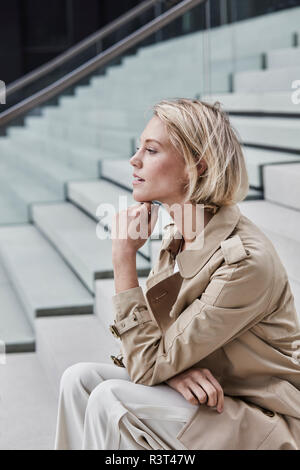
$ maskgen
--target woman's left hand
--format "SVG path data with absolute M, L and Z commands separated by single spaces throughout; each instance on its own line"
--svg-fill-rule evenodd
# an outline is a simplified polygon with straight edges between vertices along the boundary
M 136 253 L 146 242 L 152 233 L 157 222 L 159 206 L 150 202 L 145 202 L 130 207 L 117 213 L 114 218 L 112 228 L 112 252 L 113 256 L 119 256 L 119 254 Z M 151 210 L 151 216 L 149 213 Z

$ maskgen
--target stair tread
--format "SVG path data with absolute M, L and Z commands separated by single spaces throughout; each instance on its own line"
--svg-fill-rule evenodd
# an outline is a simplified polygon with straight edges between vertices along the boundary
M 5 366 L 0 366 L 1 400 L 1 429 L 5 430 L 1 435 L 0 449 L 4 450 L 52 450 L 54 446 L 58 401 L 52 389 L 46 374 L 35 353 L 15 353 L 17 354 L 7 354 Z
M 29 176 L 22 172 L 18 169 L 9 167 L 10 166 L 2 161 L 0 163 L 0 181 L 3 186 L 6 182 L 9 186 L 11 181 L 12 185 L 12 191 L 18 194 L 22 199 L 28 203 L 37 200 L 57 200 L 58 198 L 54 191 L 46 187 L 41 183 Z
M 120 345 L 114 338 L 108 329 L 104 327 L 96 315 L 92 314 L 91 315 L 79 316 L 38 318 L 36 321 L 37 351 L 39 359 L 47 372 L 49 380 L 52 384 L 53 390 L 58 393 L 60 379 L 66 368 L 80 362 L 93 362 L 113 364 L 110 355 L 118 355 L 120 351 Z
M 30 152 L 22 146 L 21 142 L 11 141 L 6 143 L 8 153 L 17 152 L 22 153 L 27 163 L 39 168 L 43 172 L 44 172 L 50 176 L 55 178 L 63 184 L 67 179 L 72 178 L 76 178 L 80 179 L 88 177 L 87 175 L 82 169 L 81 171 L 75 168 L 70 167 L 65 163 L 54 158 L 50 160 L 45 158 L 38 149 L 34 149 L 34 146 L 32 146 L 32 151 Z M 9 166 L 9 158 L 5 163 Z
M 68 182 L 68 194 L 69 198 L 79 204 L 91 214 L 96 219 L 96 210 L 100 203 L 104 204 L 106 203 L 113 204 L 115 211 L 119 210 L 119 197 L 122 197 L 124 201 L 128 206 L 136 203 L 132 196 L 131 192 L 103 179 L 97 179 L 93 180 L 89 180 L 77 182 Z
M 299 162 L 291 163 L 287 165 L 279 165 L 273 164 L 275 165 L 268 166 L 267 171 L 270 173 L 275 173 L 279 172 L 283 175 L 287 175 L 289 177 L 294 177 L 298 179 L 300 177 L 300 158 L 298 157 L 299 158 Z
M 0 260 L 0 296 L 1 300 L 0 319 L 0 329 L 1 333 L 0 340 L 4 342 L 6 347 L 6 352 L 17 351 L 33 351 L 35 346 L 35 337 L 33 329 L 28 320 L 21 304 Z
M 20 226 L 0 227 L 0 253 L 6 270 L 23 304 L 32 320 L 35 314 L 41 315 L 76 312 L 80 309 L 87 311 L 92 311 L 93 305 L 93 297 L 67 265 L 59 254 L 34 226 L 27 224 Z
M 275 69 L 253 70 L 249 70 L 236 72 L 235 75 L 242 75 L 251 76 L 255 75 L 260 76 L 264 76 L 266 77 L 274 75 L 278 73 L 286 74 L 290 72 L 291 73 L 296 73 L 295 77 L 299 74 L 300 70 L 300 66 L 298 65 L 291 65 L 289 66 L 285 66 L 282 70 L 280 69 Z
M 113 268 L 111 256 L 111 240 L 109 235 L 99 224 L 76 207 L 71 203 L 66 202 L 57 204 L 39 204 L 33 205 L 32 212 L 34 222 L 43 230 L 56 246 L 64 252 L 64 257 L 68 259 L 69 263 L 82 264 L 92 277 L 111 277 L 113 274 Z M 137 271 L 150 270 L 150 263 L 142 257 L 137 255 Z
M 265 91 L 259 92 L 236 91 L 231 93 L 226 93 L 203 95 L 202 100 L 210 102 L 220 101 L 222 106 L 228 111 L 238 111 L 267 112 L 294 113 L 299 113 L 298 107 L 294 105 L 291 99 L 291 91 L 279 91 L 269 92 Z
M 11 195 L 6 192 L 4 188 L 0 187 L 0 225 L 18 223 L 22 223 L 27 221 L 26 215 L 16 206 L 14 202 L 11 198 Z
M 119 196 L 124 197 L 125 205 L 129 206 L 138 204 L 136 200 L 133 198 L 132 191 L 133 170 L 126 160 L 122 160 L 112 161 L 104 160 L 101 167 L 106 169 L 100 173 L 103 175 L 109 175 L 112 179 L 108 181 L 100 178 L 98 181 L 76 182 L 68 183 L 68 193 L 70 198 L 90 212 L 94 217 L 96 210 L 100 203 L 112 203 L 116 211 L 119 210 Z M 152 238 L 159 238 L 162 234 L 162 228 L 167 224 L 173 221 L 167 212 L 161 206 L 158 215 L 158 220 L 151 235 Z M 127 190 L 117 185 L 118 182 L 129 189 Z M 110 217 L 105 219 L 110 221 Z M 108 227 L 112 226 L 108 222 Z
M 291 208 L 284 207 L 265 200 L 260 200 L 256 201 L 243 201 L 239 203 L 240 208 L 242 213 L 256 224 L 270 231 L 296 241 L 296 242 L 300 243 L 300 230 L 297 230 L 297 226 L 300 229 L 300 212 Z

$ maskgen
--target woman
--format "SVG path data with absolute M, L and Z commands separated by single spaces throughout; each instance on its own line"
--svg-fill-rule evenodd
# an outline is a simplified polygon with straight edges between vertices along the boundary
M 65 371 L 61 380 L 56 442 L 56 449 L 253 449 L 300 449 L 300 327 L 286 271 L 271 242 L 256 225 L 241 213 L 237 205 L 248 193 L 248 181 L 243 154 L 237 137 L 219 103 L 212 105 L 198 100 L 178 99 L 162 101 L 155 105 L 153 116 L 142 133 L 140 146 L 130 162 L 134 169 L 133 197 L 139 203 L 116 215 L 113 228 L 112 256 L 116 292 L 113 298 L 115 319 L 110 331 L 121 340 L 123 359 L 114 359 L 117 365 L 90 363 L 77 363 Z M 159 256 L 147 279 L 145 294 L 139 285 L 136 270 L 136 253 L 150 236 L 157 221 L 157 211 L 151 203 L 154 199 L 160 201 L 169 212 L 174 222 L 166 226 Z

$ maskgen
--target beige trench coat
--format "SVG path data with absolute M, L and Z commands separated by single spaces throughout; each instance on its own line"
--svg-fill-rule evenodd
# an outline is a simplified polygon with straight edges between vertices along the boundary
M 132 288 L 114 295 L 113 300 L 115 316 L 111 331 L 120 338 L 124 364 L 133 382 L 150 386 L 162 383 L 173 376 L 191 367 L 208 368 L 221 384 L 225 395 L 224 411 L 220 414 L 214 409 L 202 404 L 176 437 L 189 449 L 300 449 L 300 326 L 286 271 L 272 243 L 252 221 L 242 214 L 237 204 L 221 207 L 189 247 L 176 257 L 180 272 L 173 273 L 175 260 L 181 239 L 174 235 L 180 234 L 174 224 L 166 225 L 158 260 L 147 278 L 145 295 L 141 287 Z

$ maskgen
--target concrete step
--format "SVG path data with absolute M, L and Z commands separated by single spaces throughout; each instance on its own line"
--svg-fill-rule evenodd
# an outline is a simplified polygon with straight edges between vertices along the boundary
M 29 152 L 33 152 L 41 154 L 46 158 L 64 163 L 69 167 L 89 174 L 98 175 L 98 164 L 99 160 L 104 153 L 88 145 L 77 144 L 75 145 L 71 142 L 57 138 L 53 139 L 48 135 L 33 133 L 29 128 L 25 128 L 26 130 L 24 133 L 16 134 L 13 139 L 8 139 L 10 145 L 21 145 Z M 107 151 L 105 153 L 109 158 L 111 153 Z
M 128 99 L 124 99 L 124 92 L 123 95 L 118 97 L 119 103 L 115 99 L 112 102 L 113 96 L 104 97 L 100 99 L 95 102 L 95 98 L 82 100 L 77 96 L 63 96 L 59 98 L 59 109 L 66 113 L 71 111 L 74 112 L 96 112 L 100 109 L 105 109 L 109 108 L 115 110 L 115 109 L 122 110 L 129 110 L 131 109 L 135 112 L 145 112 L 145 107 L 147 103 L 150 108 L 153 104 L 152 101 L 141 100 L 135 100 L 131 102 L 131 107 L 128 103 Z
M 21 169 L 13 168 L 9 166 L 9 163 L 5 163 L 3 158 L 0 163 L 0 176 L 1 190 L 11 202 L 10 203 L 15 209 L 20 216 L 20 222 L 30 220 L 30 204 L 36 201 L 56 201 L 60 200 L 59 196 L 52 190 L 51 190 L 30 175 L 25 174 Z M 10 220 L 6 223 L 13 223 L 15 219 Z
M 244 20 L 212 29 L 210 33 L 210 37 L 211 61 L 221 58 L 231 59 L 233 55 L 233 46 L 235 55 L 238 58 L 257 53 L 285 47 L 291 47 L 293 43 L 293 33 L 299 30 L 300 14 L 300 7 L 295 7 Z M 170 54 L 175 50 L 180 54 L 194 50 L 199 54 L 203 44 L 203 39 L 206 33 L 205 31 L 197 31 L 193 33 L 175 38 L 155 44 L 148 45 L 139 49 L 137 56 L 142 56 L 146 57 L 150 60 L 165 55 Z
M 81 125 L 83 124 L 91 127 L 102 128 L 109 126 L 110 129 L 117 129 L 126 130 L 139 128 L 142 125 L 146 125 L 146 120 L 144 116 L 144 109 L 139 112 L 134 110 L 108 109 L 103 108 L 94 110 L 88 110 L 84 113 L 75 113 L 71 115 L 68 111 L 58 107 L 55 109 L 49 108 L 44 113 L 43 119 L 46 121 L 55 121 L 64 122 L 68 119 L 69 124 Z M 33 117 L 29 118 L 33 120 Z
M 70 366 L 79 362 L 99 362 L 113 364 L 110 355 L 118 355 L 120 351 L 120 344 L 116 343 L 114 338 L 110 331 L 105 329 L 97 316 L 92 314 L 92 315 L 44 318 L 40 318 L 36 320 L 37 357 L 42 365 L 56 397 L 58 396 L 60 379 L 64 371 Z
M 56 250 L 35 227 L 29 224 L 17 226 L 5 227 L 0 227 L 0 255 L 2 263 L 27 315 L 29 321 L 33 327 L 36 316 L 58 315 L 91 313 L 93 309 L 93 297 L 83 285 Z
M 289 67 L 259 71 L 246 71 L 235 73 L 233 77 L 233 90 L 236 92 L 256 92 L 287 91 L 291 90 L 291 85 L 297 78 L 300 74 L 300 66 Z
M 231 116 L 230 121 L 233 126 L 238 132 L 243 144 L 251 144 L 283 148 L 285 149 L 300 150 L 300 119 L 294 118 L 257 117 Z
M 243 146 L 242 148 L 245 158 L 249 181 L 250 185 L 255 188 L 262 190 L 264 188 L 263 169 L 267 166 L 276 164 L 281 166 L 284 165 L 289 165 L 296 162 L 300 162 L 299 156 L 284 152 L 280 152 L 251 147 Z
M 263 167 L 264 191 L 264 196 L 266 200 L 277 204 L 286 206 L 293 209 L 300 210 L 300 158 L 298 163 L 292 163 L 285 165 L 271 165 Z M 277 189 L 280 188 L 280 191 Z
M 248 92 L 239 92 L 219 94 L 202 95 L 201 99 L 210 103 L 214 103 L 215 101 L 219 101 L 224 109 L 228 112 L 253 112 L 260 113 L 258 112 L 271 113 L 281 113 L 300 114 L 299 106 L 295 106 L 291 99 L 291 91 L 283 92 L 278 91 L 273 93 L 265 92 L 260 93 L 254 92 L 246 93 Z
M 300 212 L 295 210 L 280 206 L 271 202 L 262 200 L 263 201 L 242 201 L 239 205 L 242 213 L 251 220 L 263 231 L 273 244 L 287 272 L 289 278 L 299 283 L 300 281 L 300 267 L 299 263 L 300 255 Z
M 132 95 L 137 92 L 139 95 L 151 97 L 156 92 L 177 94 L 187 92 L 199 92 L 200 84 L 202 80 L 203 64 L 190 66 L 182 75 L 182 68 L 175 66 L 168 60 L 169 70 L 166 66 L 161 70 L 157 71 L 141 67 L 141 70 L 123 70 L 117 73 L 111 73 L 107 78 L 107 82 L 99 84 L 94 82 L 92 86 L 88 87 L 76 87 L 76 96 L 81 99 L 89 99 L 93 97 L 100 100 L 106 97 L 108 92 L 113 92 L 121 97 L 124 93 Z M 223 72 L 226 73 L 231 70 L 230 66 L 224 65 Z M 170 72 L 173 77 L 172 82 L 170 82 Z
M 286 67 L 291 67 L 300 66 L 300 47 L 287 48 L 284 48 L 276 50 L 270 51 L 266 54 L 266 65 L 268 69 L 276 69 Z
M 1 401 L 0 418 L 1 422 L 0 445 L 0 450 L 53 450 L 54 448 L 58 401 L 53 391 L 45 373 L 35 353 L 18 353 L 6 355 L 6 365 L 0 365 Z
M 113 277 L 113 268 L 111 256 L 111 241 L 110 234 L 104 230 L 102 226 L 71 203 L 66 202 L 58 204 L 37 204 L 33 206 L 32 211 L 34 223 L 51 242 L 67 263 L 90 291 L 94 293 L 94 279 L 106 277 Z M 137 254 L 137 272 L 146 275 L 150 271 L 149 262 L 141 256 Z
M 173 75 L 172 86 L 178 86 L 181 82 L 193 84 L 195 79 L 202 81 L 203 74 L 206 64 L 206 58 L 201 53 L 196 55 L 190 50 L 187 50 L 185 54 L 179 54 L 175 49 L 164 56 L 158 57 L 151 61 L 141 57 L 137 57 L 135 61 L 124 63 L 123 67 L 118 70 L 109 70 L 108 74 L 109 84 L 112 79 L 124 81 L 124 85 L 133 84 L 139 85 L 142 81 L 153 87 L 159 80 L 159 85 L 166 85 L 169 79 L 170 73 Z M 248 57 L 238 58 L 234 63 L 232 58 L 214 60 L 210 62 L 210 73 L 213 80 L 217 80 L 217 74 L 230 76 L 233 72 L 249 70 L 259 70 L 263 68 L 263 54 L 255 54 Z M 100 93 L 105 81 L 99 82 L 99 91 Z M 181 70 L 185 71 L 184 75 Z
M 87 110 L 96 110 L 102 107 L 106 108 L 110 106 L 114 108 L 119 106 L 122 110 L 124 108 L 128 109 L 134 103 L 138 102 L 140 107 L 145 111 L 152 108 L 154 103 L 163 99 L 173 98 L 177 97 L 170 93 L 166 93 L 159 90 L 150 95 L 145 95 L 145 89 L 138 89 L 135 91 L 129 93 L 128 91 L 123 89 L 123 93 L 117 93 L 114 88 L 101 99 L 93 97 L 88 98 L 86 97 L 82 98 L 77 96 L 76 98 L 67 96 L 60 98 L 59 102 L 62 107 L 69 110 L 71 112 L 84 112 Z M 189 98 L 188 93 L 185 93 L 185 97 Z M 195 98 L 192 94 L 191 98 Z
M 254 188 L 249 188 L 249 190 L 248 194 L 245 199 L 246 200 L 257 200 L 264 199 L 262 190 L 252 189 Z
M 10 194 L 5 191 L 5 189 L 0 188 L 0 226 L 10 224 L 17 224 L 24 223 L 28 221 L 28 216 L 27 209 L 25 212 L 19 209 L 14 203 L 14 201 Z
M 147 48 L 139 48 L 136 55 L 124 57 L 121 67 L 115 68 L 109 68 L 107 74 L 108 78 L 114 74 L 122 73 L 124 71 L 138 70 L 138 72 L 141 68 L 151 71 L 151 70 L 158 71 L 161 66 L 163 71 L 169 67 L 185 66 L 188 67 L 199 66 L 203 64 L 204 56 L 202 48 L 192 49 L 186 44 L 182 52 L 177 50 L 176 41 L 171 40 L 165 41 L 165 48 L 159 48 L 159 44 L 156 44 L 155 60 L 149 60 L 148 53 L 145 52 Z M 100 82 L 99 77 L 95 77 L 95 82 Z M 171 47 L 167 47 L 167 43 L 171 43 Z M 166 61 L 167 57 L 169 60 L 169 65 Z M 93 78 L 90 82 L 94 82 Z
M 5 344 L 5 352 L 7 353 L 16 352 L 35 351 L 35 337 L 33 329 L 27 318 L 19 299 L 0 259 L 0 296 L 1 300 L 0 319 L 0 342 Z
M 84 210 L 87 213 L 101 224 L 104 228 L 106 227 L 111 233 L 114 214 L 124 209 L 137 203 L 133 198 L 131 192 L 128 191 L 110 182 L 103 180 L 96 180 L 92 181 L 70 183 L 68 186 L 68 199 Z M 149 241 L 148 239 L 138 252 L 150 260 L 150 252 Z
M 112 219 L 115 212 L 119 212 L 123 207 L 121 204 L 124 200 L 124 207 L 127 207 L 137 203 L 132 196 L 131 192 L 109 181 L 102 179 L 97 179 L 93 180 L 90 180 L 78 182 L 70 182 L 68 185 L 68 199 L 80 207 L 86 212 L 92 216 L 95 220 L 99 220 L 99 216 L 97 214 L 97 210 L 100 204 L 111 204 L 113 207 L 114 213 L 110 212 L 107 215 L 102 221 L 103 225 L 108 227 L 110 231 L 112 227 Z
M 80 170 L 90 174 L 94 176 L 98 176 L 99 166 L 99 161 L 103 158 L 120 158 L 120 154 L 106 149 L 96 148 L 86 144 L 74 143 L 57 137 L 54 139 L 47 134 L 38 134 L 29 130 L 28 128 L 26 133 L 15 136 L 14 142 L 19 141 L 20 144 L 29 151 L 33 150 L 53 160 L 57 160 L 60 162 L 64 162 L 68 167 Z
M 65 163 L 54 158 L 53 159 L 47 158 L 37 148 L 36 150 L 33 144 L 31 151 L 24 147 L 24 141 L 11 141 L 8 138 L 1 146 L 2 156 L 9 165 L 11 167 L 22 171 L 23 173 L 32 178 L 57 195 L 58 199 L 65 199 L 65 185 L 68 180 L 79 180 L 84 179 L 89 176 L 95 176 L 95 172 L 88 169 L 78 169 L 70 166 Z
M 130 154 L 132 147 L 131 139 L 135 136 L 133 132 L 109 129 L 104 129 L 104 130 L 93 128 L 83 125 L 70 124 L 66 121 L 62 126 L 60 122 L 46 122 L 43 119 L 35 121 L 34 128 L 10 128 L 8 132 L 12 140 L 18 140 L 22 142 L 27 135 L 33 137 L 42 135 L 46 138 L 56 139 L 56 138 L 70 142 L 73 146 L 80 145 L 87 145 L 99 150 L 100 148 L 110 150 L 114 152 L 122 152 L 128 154 Z
M 130 106 L 129 98 L 137 97 L 139 101 L 146 98 L 153 101 L 167 97 L 186 96 L 190 95 L 195 96 L 195 94 L 202 93 L 203 85 L 203 65 L 197 69 L 189 67 L 189 70 L 185 70 L 185 75 L 182 74 L 182 70 L 174 67 L 169 67 L 169 72 L 166 68 L 164 75 L 159 69 L 159 72 L 143 70 L 144 71 L 131 71 L 123 72 L 113 76 L 105 86 L 103 85 L 87 90 L 83 90 L 78 93 L 78 98 L 83 99 L 91 99 L 91 95 L 94 99 L 101 99 L 105 100 L 105 96 L 113 95 L 118 96 L 121 102 L 125 100 Z M 211 70 L 211 78 L 213 89 L 225 92 L 229 91 L 231 84 L 230 75 L 233 67 L 229 64 L 218 64 Z M 173 78 L 171 83 L 169 77 L 171 72 Z M 132 80 L 132 76 L 137 77 Z
M 100 177 L 121 185 L 128 190 L 132 192 L 133 188 L 132 182 L 133 180 L 134 167 L 127 161 L 123 159 L 117 159 L 113 161 L 108 159 L 106 159 L 101 161 Z

